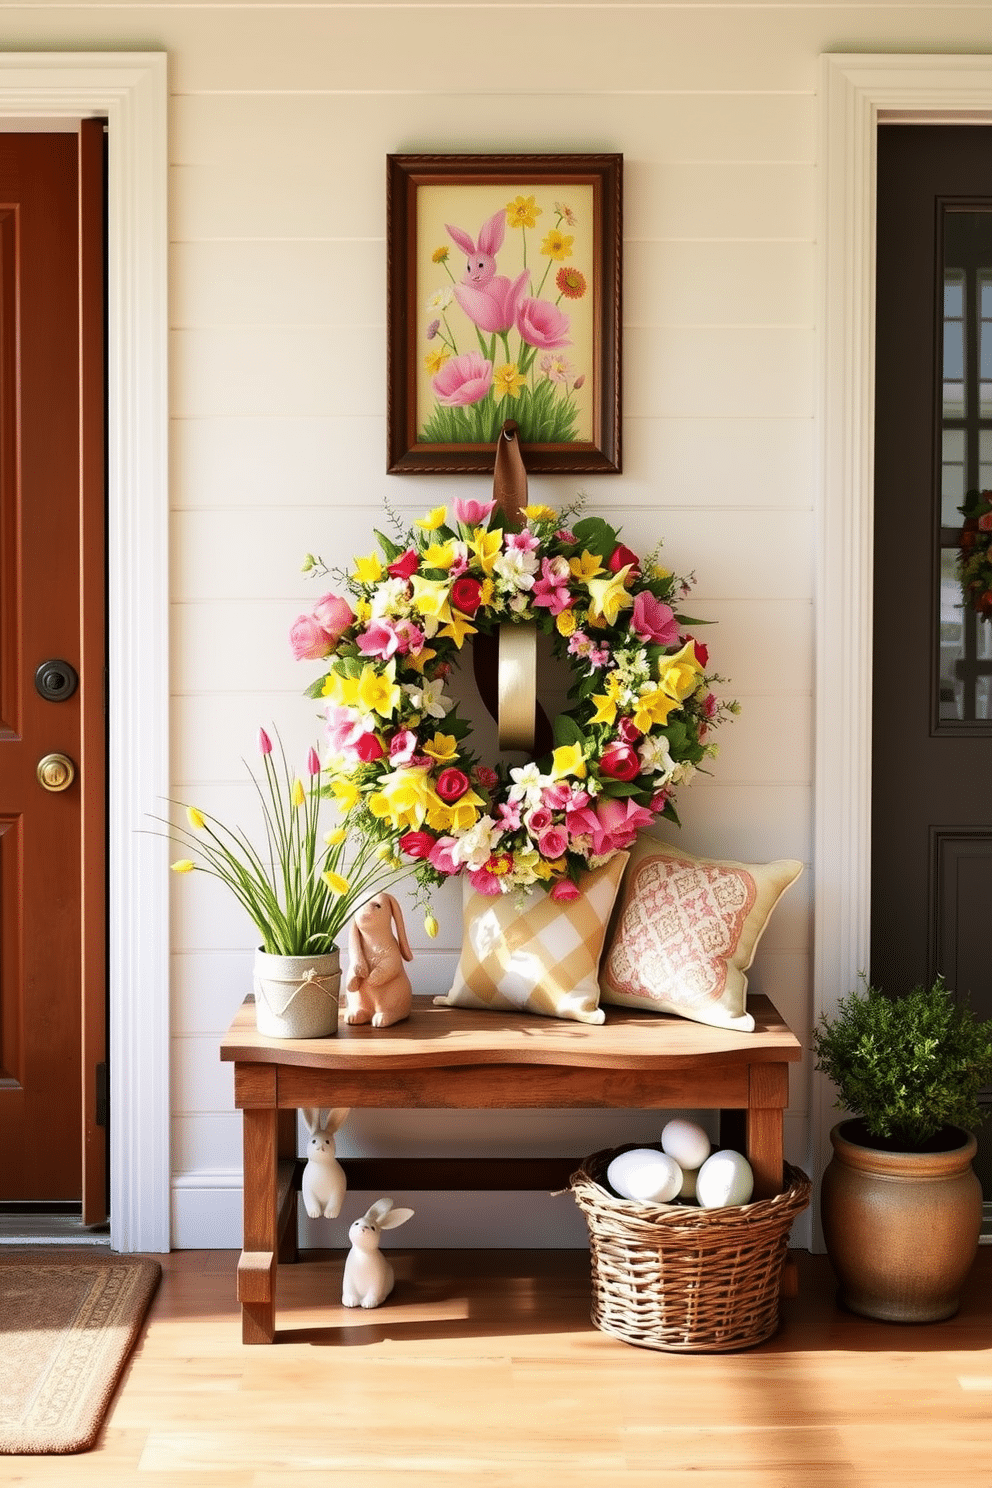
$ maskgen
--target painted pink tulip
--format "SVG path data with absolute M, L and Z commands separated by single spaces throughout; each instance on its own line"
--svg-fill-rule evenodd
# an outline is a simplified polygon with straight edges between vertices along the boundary
M 321 774 L 321 764 L 316 750 L 312 746 L 308 752 L 307 765 L 308 772 L 311 777 Z
M 529 271 L 525 270 L 512 281 L 504 275 L 496 275 L 481 287 L 464 283 L 454 286 L 454 295 L 459 305 L 471 321 L 482 330 L 490 333 L 506 331 L 513 327 L 529 276 Z
M 649 591 L 642 590 L 635 596 L 630 624 L 633 632 L 639 639 L 667 647 L 677 643 L 679 636 L 679 624 L 670 606 L 660 601 Z
M 391 622 L 379 619 L 372 619 L 365 632 L 357 637 L 358 650 L 364 655 L 373 656 L 388 660 L 399 650 L 400 639 L 395 625 Z
M 347 601 L 330 593 L 321 597 L 314 606 L 312 613 L 314 618 L 322 627 L 335 645 L 354 620 L 354 615 Z
M 445 406 L 466 406 L 477 402 L 486 396 L 492 383 L 493 365 L 478 352 L 469 352 L 456 357 L 447 362 L 432 380 L 432 386 L 439 403 Z
M 404 729 L 396 732 L 390 740 L 389 747 L 390 760 L 395 767 L 410 764 L 413 759 L 417 743 L 417 736 L 412 730 Z
M 318 600 L 310 614 L 299 616 L 292 626 L 290 634 L 290 646 L 296 660 L 312 660 L 321 659 L 331 654 L 341 637 L 353 622 L 355 617 L 346 601 L 333 594 L 327 594 Z
M 537 348 L 551 349 L 572 344 L 568 335 L 571 320 L 558 307 L 546 301 L 527 296 L 519 306 L 516 317 L 516 327 L 525 342 Z
M 272 741 L 265 729 L 260 727 L 258 731 L 258 750 L 263 755 L 269 755 L 272 751 Z

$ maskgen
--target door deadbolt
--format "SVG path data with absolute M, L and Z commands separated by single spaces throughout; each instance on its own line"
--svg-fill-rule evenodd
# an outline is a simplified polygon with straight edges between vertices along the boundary
M 69 757 L 60 753 L 52 753 L 41 759 L 37 767 L 37 778 L 44 789 L 52 793 L 58 793 L 68 789 L 75 777 L 75 766 Z
M 61 702 L 72 696 L 78 684 L 78 674 L 71 664 L 61 659 L 51 659 L 41 663 L 36 670 L 35 677 L 36 690 L 46 700 Z

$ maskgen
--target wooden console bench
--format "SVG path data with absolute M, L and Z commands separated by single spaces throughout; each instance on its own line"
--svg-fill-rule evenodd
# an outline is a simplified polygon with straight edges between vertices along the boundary
M 767 998 L 753 994 L 747 1004 L 757 1023 L 753 1034 L 733 1033 L 666 1016 L 609 1007 L 605 1024 L 594 1026 L 533 1016 L 435 1007 L 430 997 L 416 997 L 411 1019 L 385 1030 L 340 1025 L 338 1037 L 320 1040 L 272 1040 L 256 1032 L 253 1001 L 244 1002 L 221 1046 L 220 1058 L 235 1064 L 235 1104 L 243 1113 L 244 1163 L 244 1234 L 237 1278 L 245 1344 L 274 1341 L 277 1263 L 296 1257 L 296 1196 L 303 1164 L 296 1156 L 296 1109 L 301 1107 L 432 1108 L 572 1108 L 719 1109 L 722 1144 L 745 1150 L 756 1175 L 755 1198 L 771 1197 L 783 1188 L 783 1113 L 788 1101 L 788 1063 L 801 1059 L 802 1047 Z M 565 1186 L 581 1155 L 571 1160 L 344 1160 L 350 1189 L 377 1191 L 492 1188 L 554 1191 Z

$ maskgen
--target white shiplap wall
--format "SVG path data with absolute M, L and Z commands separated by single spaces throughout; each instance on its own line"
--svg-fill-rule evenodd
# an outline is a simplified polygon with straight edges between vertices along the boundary
M 818 348 L 816 318 L 817 58 L 822 51 L 969 51 L 987 47 L 991 7 L 699 4 L 177 4 L 2 7 L 6 49 L 167 49 L 171 92 L 172 723 L 173 795 L 247 821 L 252 806 L 238 759 L 252 753 L 257 723 L 276 719 L 288 743 L 306 744 L 313 708 L 299 694 L 312 673 L 290 662 L 285 633 L 316 591 L 297 572 L 307 549 L 334 561 L 367 550 L 385 500 L 410 517 L 457 494 L 484 494 L 484 481 L 385 476 L 385 154 L 408 151 L 620 151 L 624 156 L 624 475 L 531 480 L 533 499 L 564 503 L 583 486 L 593 511 L 622 516 L 626 541 L 645 552 L 663 537 L 669 566 L 698 574 L 692 610 L 718 623 L 706 640 L 744 710 L 723 732 L 717 769 L 680 798 L 687 847 L 743 858 L 811 857 L 814 417 Z M 248 984 L 252 933 L 220 891 L 200 877 L 174 884 L 172 1033 L 173 1243 L 178 1247 L 240 1244 L 240 1128 L 216 1044 Z M 353 1117 L 343 1151 L 579 1153 L 629 1136 L 655 1136 L 658 1117 L 596 1113 L 421 1114 Z M 582 1244 L 583 1230 L 568 1200 L 416 1196 L 403 1244 Z M 774 915 L 751 976 L 802 1034 L 810 1025 L 810 882 L 807 874 Z M 441 937 L 429 944 L 414 923 L 419 987 L 440 987 L 457 951 L 459 920 L 454 893 L 440 896 Z M 792 1161 L 807 1161 L 808 1071 L 794 1066 L 786 1146 Z M 308 1228 L 313 1243 L 342 1244 L 344 1224 Z

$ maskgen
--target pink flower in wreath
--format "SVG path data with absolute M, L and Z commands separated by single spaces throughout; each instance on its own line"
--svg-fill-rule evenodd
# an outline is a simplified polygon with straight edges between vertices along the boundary
M 428 860 L 437 871 L 446 875 L 456 875 L 460 870 L 460 864 L 452 857 L 452 851 L 457 844 L 455 837 L 447 836 L 438 839 L 434 844 L 429 853 Z
M 493 363 L 477 352 L 470 352 L 458 356 L 448 361 L 432 379 L 432 386 L 439 403 L 445 406 L 466 406 L 477 402 L 486 396 L 490 389 L 493 375 Z
M 495 500 L 483 502 L 473 498 L 454 498 L 452 508 L 455 518 L 461 525 L 473 529 L 485 522 L 494 509 L 496 504 Z
M 600 773 L 620 781 L 628 782 L 634 779 L 640 772 L 641 767 L 639 758 L 635 750 L 627 743 L 614 741 L 607 746 L 600 760 Z
M 389 747 L 390 763 L 395 767 L 405 766 L 412 763 L 417 745 L 417 736 L 410 728 L 396 731 L 390 740 Z
M 358 649 L 363 655 L 378 657 L 388 661 L 400 647 L 400 638 L 395 625 L 391 622 L 379 619 L 373 619 L 365 630 L 357 639 Z
M 525 297 L 516 314 L 516 327 L 525 342 L 540 349 L 552 349 L 572 344 L 568 334 L 570 327 L 569 317 L 549 302 L 531 297 Z
M 550 891 L 550 897 L 557 902 L 571 902 L 580 897 L 580 889 L 571 879 L 563 878 L 557 881 Z
M 677 643 L 679 635 L 679 625 L 671 607 L 659 600 L 647 590 L 642 590 L 635 596 L 630 626 L 639 639 L 667 647 Z
M 568 848 L 568 835 L 562 828 L 552 826 L 540 836 L 538 843 L 539 853 L 548 860 L 554 860 L 562 857 Z

